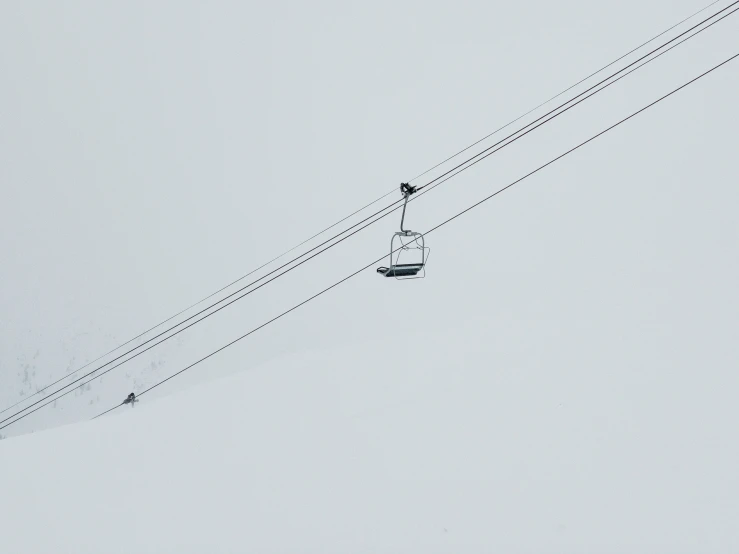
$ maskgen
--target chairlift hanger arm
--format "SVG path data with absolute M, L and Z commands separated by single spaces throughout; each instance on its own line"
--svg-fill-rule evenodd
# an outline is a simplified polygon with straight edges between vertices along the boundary
M 405 200 L 404 202 L 401 220 L 400 228 L 401 232 L 407 234 L 411 232 L 403 228 L 406 208 L 410 195 L 416 192 L 417 187 L 412 186 L 408 183 L 401 183 L 400 190 L 403 195 Z

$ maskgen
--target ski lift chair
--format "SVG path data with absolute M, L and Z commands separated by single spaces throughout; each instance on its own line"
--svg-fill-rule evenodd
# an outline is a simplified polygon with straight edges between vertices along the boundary
M 402 183 L 400 189 L 405 198 L 401 220 L 400 231 L 392 234 L 389 258 L 389 267 L 382 266 L 377 268 L 377 272 L 386 277 L 393 277 L 397 279 L 412 279 L 425 277 L 425 266 L 428 256 L 429 249 L 425 245 L 425 240 L 422 233 L 403 229 L 404 219 L 408 199 L 417 189 L 406 183 Z M 400 263 L 402 254 L 405 263 Z M 397 250 L 397 255 L 393 261 L 393 256 Z

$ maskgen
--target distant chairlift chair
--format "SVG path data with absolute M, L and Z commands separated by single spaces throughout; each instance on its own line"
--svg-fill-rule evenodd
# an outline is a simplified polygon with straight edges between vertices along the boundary
M 394 277 L 398 279 L 412 279 L 425 277 L 425 267 L 429 250 L 425 245 L 425 240 L 422 233 L 403 229 L 406 208 L 410 195 L 416 192 L 416 188 L 411 186 L 407 183 L 402 183 L 400 189 L 405 199 L 399 232 L 395 232 L 392 236 L 389 259 L 389 267 L 382 266 L 377 268 L 377 272 L 387 277 Z M 410 258 L 412 263 L 399 263 L 402 253 L 406 259 Z M 393 263 L 393 255 L 397 249 L 397 255 Z
M 123 404 L 129 404 L 132 406 L 130 407 L 135 407 L 135 403 L 139 402 L 140 401 L 136 398 L 135 393 L 132 392 L 124 399 Z

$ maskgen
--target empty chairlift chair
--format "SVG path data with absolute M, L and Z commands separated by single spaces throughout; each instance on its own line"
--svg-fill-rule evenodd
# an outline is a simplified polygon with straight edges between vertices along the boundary
M 401 192 L 405 198 L 401 220 L 400 231 L 392 234 L 388 268 L 383 266 L 377 268 L 377 272 L 387 277 L 393 277 L 399 279 L 425 278 L 425 266 L 428 256 L 429 249 L 425 245 L 425 240 L 422 233 L 403 229 L 406 208 L 410 195 L 416 191 L 416 187 L 411 187 L 407 182 L 400 185 Z M 401 257 L 404 263 L 400 263 Z

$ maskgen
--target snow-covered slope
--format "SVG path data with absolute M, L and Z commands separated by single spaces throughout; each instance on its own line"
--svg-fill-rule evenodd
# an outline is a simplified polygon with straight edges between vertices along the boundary
M 739 449 L 736 444 L 739 343 L 739 268 L 735 137 L 739 122 L 737 65 L 727 65 L 426 237 L 432 250 L 427 280 L 399 284 L 368 270 L 145 395 L 139 404 L 90 422 L 91 417 L 214 352 L 386 253 L 401 220 L 397 212 L 237 303 L 90 382 L 0 432 L 0 513 L 0 554 L 147 552 L 479 553 L 739 552 Z M 704 0 L 605 2 L 419 2 L 201 3 L 134 2 L 5 2 L 0 22 L 0 342 L 0 409 L 36 403 L 38 389 L 102 357 L 106 363 L 123 352 L 105 353 L 232 281 L 240 287 L 292 258 L 292 253 L 240 282 L 236 279 L 365 204 L 368 208 L 331 229 L 347 228 L 386 204 L 367 204 L 699 9 Z M 737 53 L 738 13 L 413 202 L 404 224 L 425 232 Z M 565 101 L 721 8 L 724 0 L 562 95 Z M 511 133 L 555 107 L 556 101 L 511 124 Z M 413 183 L 427 183 L 459 162 L 455 157 Z M 508 133 L 501 131 L 464 153 L 490 146 Z M 291 252 L 296 255 L 329 238 L 327 233 Z
M 472 322 L 456 331 L 407 336 L 407 349 L 394 348 L 395 359 L 388 363 L 386 344 L 370 343 L 288 357 L 249 371 L 125 409 L 94 421 L 0 441 L 2 551 L 10 553 L 275 552 L 730 552 L 739 548 L 735 524 L 739 517 L 738 452 L 721 408 L 693 415 L 689 402 L 665 390 L 661 372 L 632 369 L 589 376 L 580 360 L 574 367 L 551 372 L 533 347 L 512 355 L 504 336 L 494 341 L 484 321 Z M 652 399 L 661 394 L 660 410 L 653 409 Z

